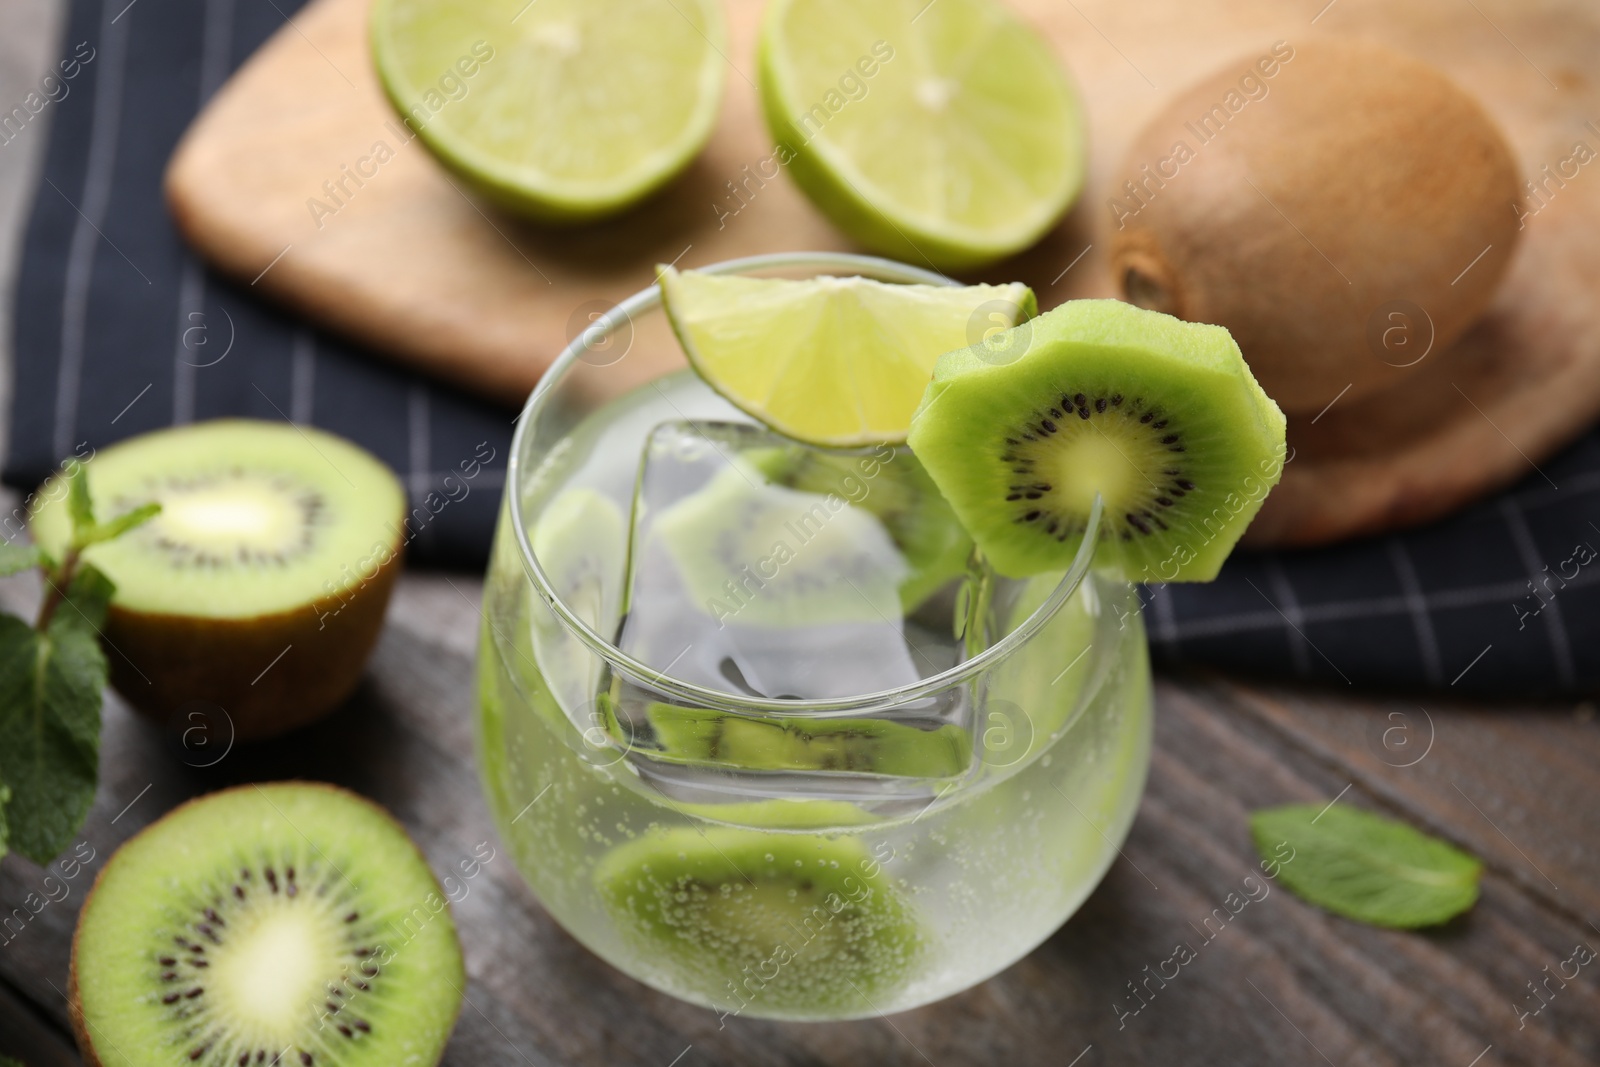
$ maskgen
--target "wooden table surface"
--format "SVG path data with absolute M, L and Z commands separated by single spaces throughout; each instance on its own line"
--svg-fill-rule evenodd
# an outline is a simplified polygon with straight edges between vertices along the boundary
M 240 782 L 298 777 L 335 781 L 379 800 L 405 823 L 437 869 L 446 869 L 486 840 L 500 852 L 456 910 L 470 978 L 468 1000 L 444 1061 L 453 1067 L 800 1065 L 1099 1065 L 1281 1064 L 1577 1067 L 1600 1062 L 1600 961 L 1531 993 L 1583 944 L 1600 951 L 1600 837 L 1596 825 L 1600 730 L 1593 707 L 1490 707 L 1276 688 L 1192 673 L 1158 679 L 1156 745 L 1149 787 L 1123 857 L 1079 913 L 1029 957 L 977 988 L 933 1006 L 886 1018 L 822 1026 L 728 1019 L 659 994 L 616 972 L 566 935 L 536 903 L 497 843 L 474 770 L 472 662 L 482 583 L 473 575 L 412 572 L 403 577 L 369 675 L 350 705 L 325 722 L 279 742 L 227 752 L 183 746 L 107 697 L 99 795 L 81 837 L 95 859 L 0 952 L 0 1049 L 38 1067 L 79 1063 L 66 1032 L 65 988 L 72 926 L 92 878 L 118 844 L 185 798 Z M 1403 818 L 1478 854 L 1487 865 L 1481 902 L 1464 918 L 1424 934 L 1376 930 L 1321 913 L 1276 887 L 1205 944 L 1199 925 L 1256 868 L 1245 817 L 1255 807 L 1333 799 Z M 1134 1015 L 1127 989 L 1186 941 L 1199 955 Z M 0 900 L 8 910 L 42 889 L 45 872 L 14 855 L 0 863 Z M 37 596 L 25 580 L 0 583 L 0 607 L 27 612 Z

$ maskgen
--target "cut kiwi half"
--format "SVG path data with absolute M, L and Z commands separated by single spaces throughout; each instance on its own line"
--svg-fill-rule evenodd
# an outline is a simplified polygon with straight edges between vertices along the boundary
M 750 456 L 753 463 L 771 482 L 798 490 L 847 500 L 877 517 L 901 551 L 909 570 L 899 587 L 902 610 L 909 615 L 952 580 L 966 574 L 974 544 L 917 457 L 906 447 L 869 453 L 840 453 L 793 445 Z
M 456 1020 L 465 982 L 462 956 L 448 903 L 423 857 L 400 826 L 378 806 L 335 787 L 308 783 L 277 783 L 234 788 L 182 805 L 126 842 L 107 863 L 82 909 L 73 945 L 69 1000 L 75 1034 L 88 1063 L 136 1067 L 268 1065 L 323 1067 L 437 1063 Z
M 646 713 L 662 760 L 744 770 L 826 772 L 921 778 L 950 778 L 964 774 L 972 761 L 973 744 L 969 731 L 951 723 L 928 730 L 906 723 L 866 718 L 824 718 L 785 716 L 762 718 L 653 702 Z
M 1109 300 L 1070 301 L 992 343 L 942 355 L 912 424 L 909 443 L 996 571 L 1013 578 L 1067 568 L 1078 549 L 1095 495 L 1105 500 L 1096 564 L 1141 582 L 1210 581 L 1281 476 L 1286 454 L 1284 416 L 1254 380 L 1229 332 Z
M 866 1015 L 913 977 L 927 938 L 911 907 L 867 849 L 853 839 L 814 834 L 787 834 L 713 826 L 657 830 L 615 848 L 602 858 L 594 873 L 599 894 L 623 936 L 656 965 L 660 982 L 673 991 L 720 1005 L 749 1002 L 753 1014 L 792 1018 Z
M 113 686 L 136 708 L 164 722 L 195 700 L 222 707 L 240 739 L 271 736 L 310 722 L 340 704 L 356 685 L 378 636 L 406 537 L 405 494 L 396 477 L 376 458 L 342 438 L 307 427 L 253 420 L 217 420 L 142 435 L 98 452 L 85 468 L 92 497 L 108 516 L 156 501 L 163 509 L 155 518 L 114 541 L 93 545 L 83 555 L 117 586 L 104 630 Z M 66 493 L 47 483 L 30 523 L 35 541 L 59 559 L 72 534 Z

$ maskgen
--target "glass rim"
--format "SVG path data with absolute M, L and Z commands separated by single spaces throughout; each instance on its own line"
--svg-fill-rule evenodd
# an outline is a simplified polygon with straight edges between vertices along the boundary
M 1009 633 L 978 654 L 936 674 L 899 687 L 843 697 L 820 699 L 786 699 L 742 696 L 684 681 L 635 659 L 578 617 L 557 593 L 534 553 L 521 501 L 522 459 L 525 437 L 567 373 L 588 350 L 640 313 L 659 308 L 663 300 L 657 283 L 623 300 L 573 339 L 544 372 L 516 419 L 506 477 L 507 502 L 523 566 L 541 598 L 550 606 L 564 627 L 615 670 L 687 703 L 733 714 L 810 712 L 820 718 L 881 710 L 944 691 L 971 679 L 1020 648 L 1049 622 L 1083 581 L 1093 561 L 1103 512 L 1103 501 L 1096 493 L 1078 552 L 1052 592 L 1030 616 Z M 901 284 L 960 285 L 946 276 L 883 258 L 848 253 L 797 252 L 749 256 L 694 269 L 711 274 L 738 274 L 789 267 L 819 267 L 819 274 L 849 271 Z

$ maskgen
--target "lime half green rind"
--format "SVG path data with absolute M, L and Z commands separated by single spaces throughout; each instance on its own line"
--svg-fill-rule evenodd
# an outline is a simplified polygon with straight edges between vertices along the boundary
M 256 1038 L 281 1037 L 285 1063 L 303 1051 L 328 1064 L 436 1064 L 453 1028 L 465 983 L 463 962 L 447 900 L 424 859 L 403 831 L 380 807 L 339 789 L 312 783 L 276 783 L 235 788 L 183 805 L 130 840 L 107 863 L 81 913 L 74 942 L 73 981 L 85 1028 L 103 1063 L 158 1067 L 224 1054 L 234 1063 L 245 1046 L 214 1040 L 201 1058 L 189 1054 L 207 1045 L 207 1033 L 190 1033 L 191 1023 L 228 1004 L 245 1006 Z M 345 1003 L 339 1014 L 324 1014 L 320 987 L 301 1002 L 282 995 L 298 981 L 310 988 L 335 957 L 328 948 L 355 929 L 371 939 L 370 976 L 355 972 L 343 984 Z M 234 917 L 237 925 L 204 931 L 206 906 Z M 294 944 L 251 936 L 264 929 L 301 935 Z M 163 1003 L 162 994 L 176 986 L 187 1013 Z M 337 1027 L 358 1018 L 368 1027 L 347 1038 Z M 276 890 L 264 881 L 263 864 L 275 864 Z M 296 898 L 288 899 L 288 866 L 295 866 Z M 245 888 L 241 868 L 257 872 Z M 193 958 L 209 961 L 202 971 L 187 962 Z M 237 926 L 241 913 L 258 924 Z M 161 978 L 170 970 L 182 981 Z
M 395 110 L 444 166 L 468 181 L 479 194 L 511 211 L 548 223 L 580 223 L 617 214 L 650 195 L 686 168 L 710 138 L 719 117 L 728 64 L 725 17 L 718 0 L 520 0 L 377 0 L 371 13 L 370 38 L 379 78 Z
M 995 0 L 773 0 L 764 18 L 759 45 L 759 83 L 765 119 L 787 169 L 817 207 L 860 243 L 876 252 L 946 270 L 967 270 L 997 261 L 1031 246 L 1056 224 L 1083 188 L 1087 143 L 1079 94 L 1048 42 Z
M 1019 423 L 1057 397 L 1112 388 L 1127 397 L 1159 397 L 1167 410 L 1180 410 L 1191 426 L 1190 450 L 1207 464 L 1208 477 L 1183 501 L 1198 520 L 1151 543 L 1156 559 L 1103 533 L 1095 565 L 1135 581 L 1211 581 L 1282 474 L 1286 422 L 1281 412 L 1259 387 L 1226 329 L 1188 322 L 1112 300 L 1070 301 L 993 341 L 942 356 L 913 421 L 908 442 L 997 572 L 1019 578 L 1065 568 L 1076 553 L 1079 538 L 1016 537 L 1015 509 L 1004 504 L 1005 486 L 993 480 L 994 472 L 1006 470 L 1007 436 L 1026 428 Z
M 902 442 L 935 363 L 943 353 L 980 341 L 988 331 L 1008 327 L 1037 313 L 1033 292 L 1021 284 L 967 286 L 898 285 L 857 277 L 826 277 L 798 280 L 708 274 L 662 266 L 659 279 L 666 313 L 692 367 L 712 388 L 755 419 L 796 440 L 826 448 Z

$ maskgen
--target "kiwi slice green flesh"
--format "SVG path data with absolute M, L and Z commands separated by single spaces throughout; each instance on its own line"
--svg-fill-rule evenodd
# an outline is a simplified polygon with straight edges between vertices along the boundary
M 655 702 L 646 712 L 662 759 L 746 770 L 853 773 L 922 778 L 951 778 L 965 773 L 973 758 L 970 732 L 952 723 L 929 730 L 904 723 L 878 719 L 850 718 L 829 719 L 789 717 L 757 718 Z
M 836 496 L 854 502 L 877 517 L 903 554 L 908 570 L 899 587 L 902 610 L 910 615 L 940 589 L 966 572 L 974 544 L 916 456 L 904 446 L 885 456 L 880 452 L 865 454 L 827 452 L 801 446 L 771 449 L 751 456 L 752 464 L 774 483 L 805 492 Z
M 108 861 L 82 911 L 73 947 L 70 1005 L 78 1040 L 88 1062 L 148 1067 L 188 1064 L 216 1067 L 256 1063 L 327 1067 L 438 1063 L 458 1012 L 465 980 L 462 957 L 449 907 L 425 861 L 400 827 L 376 805 L 332 787 L 302 782 L 238 787 L 183 805 L 130 840 Z
M 145 434 L 100 451 L 85 467 L 101 521 L 147 503 L 159 502 L 162 513 L 119 539 L 93 546 L 83 555 L 117 586 L 105 631 L 113 683 L 134 706 L 164 721 L 193 700 L 222 706 L 241 738 L 268 736 L 310 721 L 339 704 L 355 685 L 376 639 L 406 537 L 405 495 L 396 477 L 377 459 L 348 441 L 311 428 L 251 420 L 219 420 Z M 30 525 L 35 541 L 59 559 L 72 535 L 65 488 L 58 478 L 42 488 Z
M 855 840 L 816 834 L 787 834 L 713 826 L 658 830 L 617 847 L 602 858 L 594 873 L 600 895 L 624 935 L 651 958 L 674 988 L 728 1007 L 748 1001 L 752 1014 L 788 1016 L 866 1014 L 913 975 L 926 939 L 913 911 L 870 853 Z
M 610 498 L 594 490 L 580 487 L 564 490 L 538 516 L 531 535 L 533 553 L 562 602 L 595 632 L 608 637 L 615 633 L 621 612 L 622 588 L 626 573 L 628 533 L 622 511 Z M 599 690 L 601 661 L 583 643 L 542 601 L 533 604 L 531 634 L 534 657 L 546 685 L 563 707 L 582 708 Z
M 1280 477 L 1285 459 L 1285 418 L 1254 380 L 1227 331 L 1106 300 L 1069 301 L 998 340 L 941 356 L 912 426 L 908 441 L 996 571 L 1014 578 L 1068 567 L 1081 542 L 1095 493 L 1105 500 L 1096 563 L 1143 582 L 1211 580 Z

